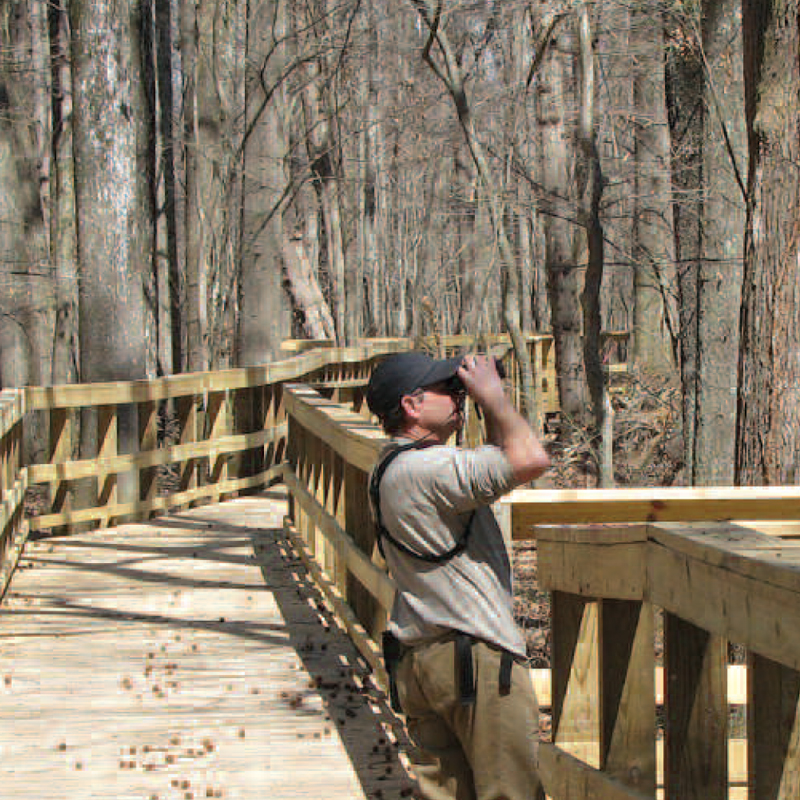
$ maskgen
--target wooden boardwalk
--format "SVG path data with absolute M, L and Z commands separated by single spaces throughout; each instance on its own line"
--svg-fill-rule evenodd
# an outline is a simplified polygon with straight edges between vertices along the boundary
M 341 632 L 285 540 L 280 526 L 287 502 L 280 487 L 262 494 L 99 532 L 30 542 L 0 613 L 0 800 L 152 800 L 186 800 L 213 797 L 248 800 L 382 798 L 386 800 L 409 796 L 411 784 L 399 755 L 401 729 L 374 688 L 349 639 Z

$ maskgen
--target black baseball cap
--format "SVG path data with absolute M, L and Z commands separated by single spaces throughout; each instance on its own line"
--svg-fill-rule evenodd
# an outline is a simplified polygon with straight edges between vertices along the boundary
M 421 351 L 407 351 L 392 355 L 383 360 L 373 371 L 368 384 L 366 398 L 370 411 L 378 417 L 383 417 L 399 406 L 402 398 L 418 389 L 448 380 L 454 377 L 463 359 L 463 355 L 447 359 L 435 359 Z

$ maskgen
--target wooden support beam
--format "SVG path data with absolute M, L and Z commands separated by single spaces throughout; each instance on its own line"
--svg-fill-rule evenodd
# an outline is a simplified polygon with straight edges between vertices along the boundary
M 748 660 L 748 748 L 750 797 L 754 800 L 796 800 L 800 795 L 800 713 L 800 672 L 750 652 Z
M 138 405 L 139 453 L 143 453 L 157 450 L 158 444 L 158 405 L 151 400 Z M 157 496 L 157 471 L 152 465 L 139 469 L 139 498 L 146 502 L 151 500 Z M 148 515 L 141 518 L 147 518 Z
M 115 457 L 118 453 L 118 422 L 116 405 L 105 405 L 99 407 L 97 413 L 97 458 L 101 460 Z M 119 506 L 118 491 L 118 473 L 102 470 L 97 473 L 97 504 L 98 508 L 106 507 Z M 108 512 L 95 518 L 100 521 L 101 527 L 107 527 L 115 523 L 116 518 Z
M 727 731 L 728 709 L 725 683 L 728 642 L 671 614 L 665 614 L 664 623 L 665 658 L 665 704 L 666 712 L 664 784 L 666 800 L 728 800 Z
M 198 505 L 208 501 L 217 501 L 221 495 L 249 489 L 265 487 L 282 475 L 283 465 L 277 465 L 256 475 L 241 479 L 234 479 L 214 485 L 205 485 L 155 498 L 150 501 L 109 506 L 87 508 L 29 518 L 28 522 L 31 531 L 47 530 L 64 525 L 71 525 L 104 519 L 110 516 L 116 518 L 141 513 L 172 511 L 194 504 Z
M 649 604 L 633 601 L 607 599 L 599 602 L 600 764 L 609 777 L 651 797 L 656 795 L 656 716 L 654 638 L 654 610 Z
M 553 702 L 552 709 L 553 741 L 564 750 L 577 754 L 595 767 L 599 766 L 600 724 L 597 699 L 599 695 L 597 604 L 579 596 L 556 591 L 552 593 L 551 610 L 551 658 Z
M 645 595 L 646 575 L 647 525 L 590 525 L 578 527 L 563 527 L 555 526 L 542 528 L 537 543 L 538 573 L 541 588 L 599 598 L 607 597 L 623 600 L 642 600 Z
M 539 765 L 541 778 L 548 797 L 572 800 L 652 800 L 652 794 L 637 791 L 617 781 L 561 748 L 550 743 L 540 743 L 539 748 Z
M 582 490 L 541 490 L 517 489 L 502 500 L 512 506 L 512 531 L 515 539 L 536 538 L 536 525 L 585 525 L 603 523 L 707 522 L 717 520 L 800 520 L 800 486 L 777 486 L 770 487 L 648 488 L 644 489 Z

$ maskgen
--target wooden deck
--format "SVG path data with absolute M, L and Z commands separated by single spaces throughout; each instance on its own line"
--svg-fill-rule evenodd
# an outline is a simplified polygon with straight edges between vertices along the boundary
M 0 613 L 0 799 L 26 800 L 101 798 L 105 800 L 165 800 L 216 797 L 260 800 L 290 798 L 398 798 L 410 795 L 411 784 L 399 756 L 401 729 L 370 682 L 353 646 L 336 624 L 283 537 L 280 524 L 287 507 L 282 488 L 262 494 L 95 533 L 30 541 Z

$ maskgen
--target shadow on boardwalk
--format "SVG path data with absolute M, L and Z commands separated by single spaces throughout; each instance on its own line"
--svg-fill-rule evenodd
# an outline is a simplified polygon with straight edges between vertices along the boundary
M 285 508 L 285 492 L 275 491 L 106 531 L 32 541 L 1 610 L 0 659 L 5 677 L 0 689 L 0 796 L 41 800 L 100 798 L 142 800 L 210 796 L 232 798 L 317 798 L 393 800 L 412 796 L 412 783 L 402 763 L 403 731 L 346 634 L 340 629 L 278 525 Z

